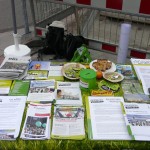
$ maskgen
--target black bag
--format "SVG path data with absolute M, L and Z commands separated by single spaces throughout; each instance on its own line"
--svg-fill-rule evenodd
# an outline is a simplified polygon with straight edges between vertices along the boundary
M 64 29 L 62 28 L 55 27 L 49 26 L 46 35 L 45 43 L 48 48 L 47 49 L 44 53 L 47 54 L 55 54 L 55 58 L 60 58 L 64 57 L 66 53 L 64 47 Z
M 86 44 L 87 43 L 84 37 L 82 36 L 74 36 L 71 34 L 67 34 L 69 35 L 66 35 L 65 45 L 66 49 L 66 53 L 65 57 L 67 60 L 71 60 L 73 57 L 74 53 L 77 49 L 78 48 L 82 46 L 82 44 Z

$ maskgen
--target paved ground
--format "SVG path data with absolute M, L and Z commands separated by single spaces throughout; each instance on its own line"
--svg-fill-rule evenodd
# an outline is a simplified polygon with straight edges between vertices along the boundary
M 12 15 L 11 4 L 11 0 L 0 0 L 0 33 L 8 31 L 8 30 L 12 30 Z M 15 4 L 16 15 L 17 25 L 19 27 L 23 27 L 24 25 L 23 13 L 22 8 L 22 0 L 14 0 Z M 26 4 L 28 13 L 29 23 L 31 23 L 31 17 L 30 12 L 29 1 L 27 0 L 27 3 Z

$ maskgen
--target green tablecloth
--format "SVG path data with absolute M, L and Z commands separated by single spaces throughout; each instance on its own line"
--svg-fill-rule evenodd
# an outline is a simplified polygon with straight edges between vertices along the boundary
M 142 150 L 150 149 L 150 142 L 138 141 L 92 141 L 87 138 L 87 123 L 86 116 L 85 117 L 85 125 L 86 137 L 85 139 L 80 141 L 70 140 L 55 140 L 51 139 L 47 140 L 39 141 L 28 140 L 26 141 L 19 138 L 16 139 L 18 140 L 12 141 L 0 141 L 0 150 L 12 150 L 16 149 L 21 150 L 46 150 L 44 149 L 53 150 L 93 150 L 106 149 L 106 150 L 110 149 L 119 150 L 119 149 L 124 150 L 129 150 L 144 149 Z M 89 93 L 87 92 L 82 92 L 83 102 L 84 106 L 85 104 L 85 97 L 89 95 Z M 115 95 L 116 96 L 121 96 L 122 94 L 121 88 Z M 22 126 L 25 118 L 26 113 L 26 109 L 23 117 Z M 22 128 L 20 131 L 21 132 Z M 86 111 L 85 114 L 86 115 Z M 149 130 L 148 132 L 150 132 Z

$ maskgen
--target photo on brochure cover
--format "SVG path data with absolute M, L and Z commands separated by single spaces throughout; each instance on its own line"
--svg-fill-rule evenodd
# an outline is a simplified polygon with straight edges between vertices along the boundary
M 3 139 L 9 140 L 10 139 L 14 139 L 14 135 L 12 134 L 1 134 L 0 132 L 0 140 L 5 140 Z
M 14 63 L 12 62 L 7 62 L 0 68 L 3 69 L 12 69 L 23 70 L 27 68 L 27 63 L 21 63 L 17 62 L 19 63 L 15 62 Z
M 83 118 L 84 116 L 84 109 L 82 108 L 69 108 L 65 107 L 67 108 L 56 108 L 54 116 L 57 118 Z
M 28 116 L 24 129 L 23 133 L 26 134 L 34 135 L 34 136 L 38 135 L 37 136 L 41 135 L 41 136 L 45 135 L 47 122 L 47 117 L 40 118 L 38 117 L 34 117 Z
M 57 100 L 63 100 L 61 99 L 68 100 L 80 100 L 80 97 L 78 91 L 79 93 L 78 89 L 77 91 L 73 89 L 67 88 L 69 89 L 64 88 L 66 89 L 57 89 Z
M 32 87 L 34 88 L 30 88 L 29 92 L 32 93 L 51 93 L 55 91 L 55 89 L 54 88 L 44 87 Z
M 128 121 L 131 126 L 150 126 L 150 115 L 133 115 L 129 114 L 131 115 L 126 115 Z

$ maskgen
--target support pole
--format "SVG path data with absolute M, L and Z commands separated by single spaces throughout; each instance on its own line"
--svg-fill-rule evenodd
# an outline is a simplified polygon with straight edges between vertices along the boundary
M 29 28 L 28 17 L 27 13 L 26 0 L 22 0 L 22 7 L 24 20 L 25 34 L 28 34 L 29 32 Z
M 17 34 L 17 30 L 16 19 L 15 8 L 15 4 L 14 0 L 11 0 L 12 13 L 13 25 L 14 34 Z

